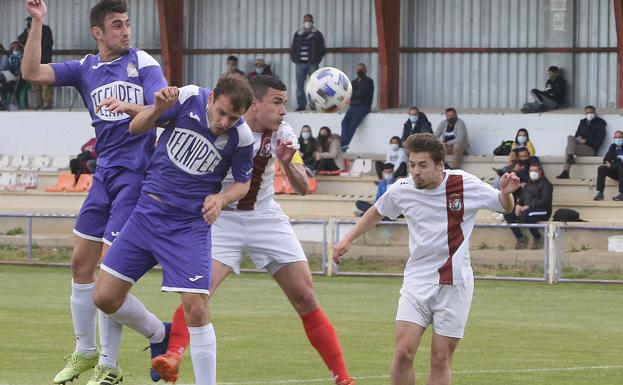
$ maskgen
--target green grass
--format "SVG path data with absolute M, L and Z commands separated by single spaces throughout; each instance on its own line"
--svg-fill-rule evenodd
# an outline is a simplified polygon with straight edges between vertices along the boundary
M 623 371 L 623 285 L 551 284 L 477 281 L 467 332 L 455 355 L 453 383 L 481 385 L 544 384 L 549 385 L 622 384 Z M 301 381 L 328 378 L 328 373 L 317 354 L 307 342 L 300 321 L 274 282 L 264 274 L 249 274 L 227 280 L 213 299 L 211 308 L 218 339 L 218 383 L 262 382 L 266 384 L 289 380 Z M 66 268 L 21 267 L 0 265 L 0 322 L 2 329 L 0 384 L 50 384 L 53 376 L 63 366 L 62 356 L 73 349 L 74 343 L 68 301 L 70 290 L 70 271 Z M 314 277 L 317 292 L 324 309 L 335 325 L 352 375 L 360 377 L 359 385 L 387 384 L 394 343 L 393 323 L 401 280 L 392 278 Z M 120 361 L 125 373 L 124 385 L 148 384 L 148 352 L 141 351 L 147 344 L 145 339 L 131 330 L 125 328 Z M 160 318 L 169 319 L 178 302 L 178 295 L 159 292 L 160 272 L 153 272 L 146 275 L 132 291 Z M 430 332 L 428 332 L 416 357 L 417 385 L 425 382 L 424 373 L 428 371 Z M 183 365 L 180 384 L 194 383 L 188 356 Z M 305 384 L 332 384 L 328 379 L 300 383 Z M 78 379 L 74 384 L 86 384 L 90 373 Z M 613 368 L 578 369 L 598 366 L 618 366 Z

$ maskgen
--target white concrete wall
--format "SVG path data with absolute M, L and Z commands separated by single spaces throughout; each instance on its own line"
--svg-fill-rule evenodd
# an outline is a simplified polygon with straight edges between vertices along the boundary
M 87 112 L 47 111 L 18 111 L 16 112 L 0 112 L 0 154 L 16 155 L 21 154 L 76 154 L 85 142 L 94 135 L 94 130 L 90 125 L 90 118 Z M 500 114 L 458 114 L 466 122 L 471 148 L 470 154 L 492 155 L 492 151 L 502 140 L 513 139 L 518 128 L 522 127 L 527 128 L 538 155 L 563 155 L 567 135 L 573 135 L 583 115 L 570 113 L 525 114 L 506 113 Z M 406 114 L 394 113 L 371 113 L 365 119 L 355 135 L 349 152 L 374 153 L 385 153 L 388 147 L 389 138 L 394 135 L 401 136 L 403 123 L 407 118 Z M 335 133 L 340 133 L 343 114 L 297 113 L 292 112 L 287 114 L 286 119 L 298 132 L 303 124 L 307 124 L 311 126 L 315 136 L 321 126 L 328 125 Z M 600 154 L 604 153 L 611 141 L 613 133 L 616 129 L 623 129 L 623 115 L 608 114 L 600 116 L 608 122 L 608 133 Z M 428 115 L 434 129 L 444 117 L 439 113 L 432 113 Z

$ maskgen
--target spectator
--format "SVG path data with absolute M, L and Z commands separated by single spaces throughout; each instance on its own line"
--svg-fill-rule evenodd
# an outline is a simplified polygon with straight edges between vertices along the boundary
M 301 133 L 299 137 L 299 150 L 303 159 L 304 165 L 314 171 L 316 167 L 316 161 L 313 154 L 317 151 L 317 146 L 316 139 L 312 135 L 311 129 L 309 125 L 304 125 L 301 130 Z
M 604 200 L 605 178 L 609 177 L 619 182 L 619 193 L 613 197 L 613 200 L 618 201 L 623 201 L 623 131 L 617 130 L 614 134 L 614 139 L 613 144 L 611 144 L 603 160 L 603 165 L 598 167 L 597 186 L 597 194 L 594 198 L 595 201 L 599 201 Z
M 400 141 L 404 142 L 410 135 L 418 133 L 433 133 L 431 124 L 427 117 L 424 113 L 419 111 L 417 106 L 410 107 L 408 112 L 409 116 L 408 120 L 404 123 L 402 136 Z
M 8 64 L 8 53 L 5 48 L 1 43 L 0 45 L 0 71 L 4 71 Z
M 493 183 L 493 188 L 499 188 L 499 177 L 506 173 L 515 173 L 520 179 L 521 183 L 525 183 L 529 181 L 529 168 L 531 163 L 538 162 L 538 158 L 531 157 L 527 146 L 512 150 L 515 154 L 514 159 L 510 164 L 500 169 L 493 168 L 498 175 Z
M 552 206 L 553 186 L 545 176 L 542 167 L 537 163 L 532 163 L 529 169 L 530 181 L 524 185 L 523 189 L 517 201 L 514 212 L 503 215 L 508 223 L 520 223 L 533 224 L 542 221 L 546 221 L 551 217 Z M 520 228 L 516 227 L 510 227 L 516 239 L 516 249 L 525 249 L 528 242 L 528 237 L 524 236 Z M 529 230 L 533 237 L 531 249 L 539 249 L 543 243 L 543 239 L 538 228 L 531 228 Z
M 15 41 L 10 44 L 9 51 L 6 53 L 7 57 L 5 67 L 0 73 L 0 110 L 9 109 L 14 110 L 18 109 L 18 100 L 21 89 L 25 83 L 21 77 L 21 63 L 23 55 L 23 48 L 18 41 Z
M 561 174 L 556 177 L 559 179 L 569 179 L 569 172 L 572 164 L 575 164 L 575 155 L 580 156 L 595 156 L 597 153 L 605 138 L 606 130 L 606 122 L 601 118 L 596 116 L 596 110 L 594 106 L 590 105 L 585 107 L 585 118 L 580 121 L 578 128 L 574 136 L 567 136 L 566 159 L 564 169 Z
M 532 89 L 531 93 L 536 102 L 532 103 L 526 103 L 521 110 L 524 113 L 542 112 L 556 109 L 564 103 L 566 92 L 566 81 L 560 74 L 560 69 L 556 66 L 549 66 L 548 73 L 549 78 L 546 83 L 545 90 L 541 91 L 536 89 Z
M 307 100 L 304 87 L 307 76 L 317 70 L 320 62 L 325 54 L 325 44 L 323 36 L 321 32 L 314 28 L 314 20 L 312 14 L 306 14 L 303 19 L 303 27 L 294 34 L 290 51 L 291 60 L 296 64 L 297 102 L 297 107 L 296 111 L 302 111 L 306 109 Z
M 317 162 L 316 167 L 316 171 L 336 171 L 344 169 L 344 164 L 343 153 L 340 146 L 340 136 L 332 133 L 328 127 L 324 126 L 319 131 L 317 139 L 317 150 L 314 154 L 314 157 Z
M 457 169 L 461 168 L 463 156 L 468 154 L 469 146 L 467 131 L 465 123 L 457 117 L 457 111 L 453 108 L 447 108 L 445 112 L 446 120 L 441 121 L 436 130 L 435 134 L 443 143 L 447 154 L 453 155 L 453 161 L 452 168 Z
M 397 179 L 394 175 L 395 164 L 389 163 L 385 163 L 382 167 L 382 177 L 378 184 L 375 200 L 375 203 Z M 373 206 L 373 203 L 361 200 L 357 200 L 355 204 L 358 210 L 354 213 L 357 217 L 361 217 L 369 208 Z M 389 218 L 384 218 L 384 220 L 389 220 Z
M 35 104 L 34 109 L 37 110 L 42 108 L 45 110 L 52 109 L 53 101 L 53 90 L 51 86 L 45 85 L 40 83 L 32 82 L 30 86 L 35 98 Z M 52 60 L 53 34 L 49 26 L 43 25 L 41 41 L 41 64 L 49 64 Z M 26 28 L 24 30 L 17 38 L 23 48 L 26 44 L 26 43 L 31 26 L 32 17 L 28 16 L 25 20 L 26 24 Z
M 352 85 L 352 93 L 350 106 L 343 119 L 341 124 L 342 130 L 341 146 L 343 151 L 347 151 L 349 144 L 353 137 L 357 128 L 361 122 L 370 111 L 374 94 L 374 84 L 372 79 L 366 76 L 367 68 L 364 63 L 359 63 L 356 68 L 357 78 L 351 81 Z
M 237 56 L 231 55 L 227 58 L 226 62 L 227 68 L 226 72 L 221 75 L 221 76 L 225 76 L 238 75 L 245 76 L 243 71 L 242 73 L 242 71 L 238 69 L 239 60 Z
M 527 148 L 530 156 L 536 156 L 534 144 L 530 140 L 528 131 L 524 128 L 520 128 L 517 132 L 513 143 L 511 148 L 511 152 L 509 155 L 509 162 L 512 163 L 515 159 L 516 154 L 517 156 L 517 151 L 513 151 L 522 148 Z
M 394 166 L 393 171 L 393 177 L 396 178 L 405 177 L 407 174 L 407 164 L 408 158 L 405 150 L 402 146 L 402 141 L 398 136 L 394 136 L 389 140 L 390 148 L 387 154 L 385 162 L 377 161 L 374 163 L 379 180 L 383 179 L 384 168 L 387 164 L 391 164 Z
M 81 174 L 95 174 L 97 154 L 95 149 L 96 147 L 96 138 L 92 138 L 81 146 L 81 153 L 74 158 L 70 160 L 70 170 L 75 176 L 76 183 L 79 178 Z
M 274 76 L 270 66 L 265 63 L 264 59 L 260 58 L 257 58 L 254 65 L 255 67 L 254 71 L 250 72 L 247 76 L 250 78 L 252 78 L 258 75 Z

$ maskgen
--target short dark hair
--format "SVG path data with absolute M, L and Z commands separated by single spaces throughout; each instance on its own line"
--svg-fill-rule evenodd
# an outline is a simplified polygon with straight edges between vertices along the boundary
M 214 100 L 217 100 L 219 96 L 224 95 L 229 96 L 235 112 L 244 109 L 245 113 L 251 105 L 253 100 L 253 91 L 252 91 L 248 81 L 242 77 L 221 77 L 218 81 L 213 91 L 214 96 Z
M 555 66 L 551 66 L 548 68 L 548 72 L 550 72 L 559 73 L 560 71 L 559 67 Z
M 531 155 L 529 149 L 526 147 L 521 147 L 517 149 L 517 154 L 519 154 L 521 152 L 528 152 L 529 155 Z
M 409 153 L 428 152 L 436 164 L 445 160 L 445 150 L 443 145 L 439 139 L 435 135 L 428 133 L 418 133 L 409 136 L 406 141 L 406 145 L 405 146 Z
M 313 20 L 314 19 L 313 15 L 308 13 L 309 14 L 306 14 L 302 17 L 304 18 L 309 17 Z
M 419 113 L 419 108 L 416 106 L 410 106 L 409 109 L 409 111 L 414 109 L 418 111 Z
M 232 61 L 237 62 L 239 61 L 238 57 L 234 55 L 229 55 L 231 56 L 228 56 L 226 61 Z
M 457 114 L 457 111 L 454 109 L 456 108 L 450 107 L 445 110 L 445 114 L 447 114 L 449 112 L 455 112 L 453 113 Z
M 270 88 L 275 89 L 281 91 L 286 91 L 287 89 L 286 85 L 280 80 L 273 76 L 261 75 L 257 75 L 250 80 L 250 84 L 252 89 L 254 98 L 258 100 L 262 100 L 267 93 Z
M 399 141 L 399 145 L 401 146 L 402 145 L 402 141 L 400 137 L 398 136 L 392 136 L 390 139 L 389 143 L 390 141 L 390 143 L 395 139 Z
M 596 108 L 592 105 L 588 105 L 584 107 L 585 111 L 587 109 L 593 109 L 591 110 L 596 111 Z
M 107 15 L 113 13 L 128 13 L 128 8 L 126 0 L 101 0 L 91 8 L 90 13 L 90 23 L 91 27 L 99 27 L 103 29 L 104 25 L 104 21 Z
M 394 164 L 389 162 L 383 165 L 383 170 L 390 169 L 394 170 Z

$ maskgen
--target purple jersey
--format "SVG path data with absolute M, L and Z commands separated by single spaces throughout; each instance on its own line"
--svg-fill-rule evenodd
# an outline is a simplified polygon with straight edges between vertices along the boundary
M 175 106 L 164 112 L 157 121 L 157 125 L 163 125 L 165 129 L 159 138 L 156 150 L 148 166 L 146 179 L 143 183 L 143 193 L 153 193 L 168 204 L 181 208 L 193 214 L 200 214 L 206 196 L 220 191 L 222 181 L 231 167 L 234 180 L 243 183 L 250 181 L 253 164 L 253 138 L 250 128 L 242 118 L 223 135 L 216 136 L 210 131 L 206 110 L 211 90 L 192 85 L 181 87 L 178 101 Z
M 144 51 L 131 48 L 128 53 L 110 62 L 101 62 L 98 55 L 87 55 L 82 59 L 50 64 L 55 74 L 55 86 L 72 86 L 78 89 L 91 116 L 97 137 L 96 150 L 99 155 L 97 162 L 100 167 L 122 166 L 135 171 L 144 171 L 153 151 L 155 136 L 154 130 L 142 135 L 131 135 L 128 130 L 130 118 L 126 113 L 112 113 L 102 108 L 97 114 L 95 110 L 96 104 L 110 96 L 118 100 L 141 105 L 149 105 L 154 103 L 154 93 L 167 86 L 167 82 L 157 61 Z

